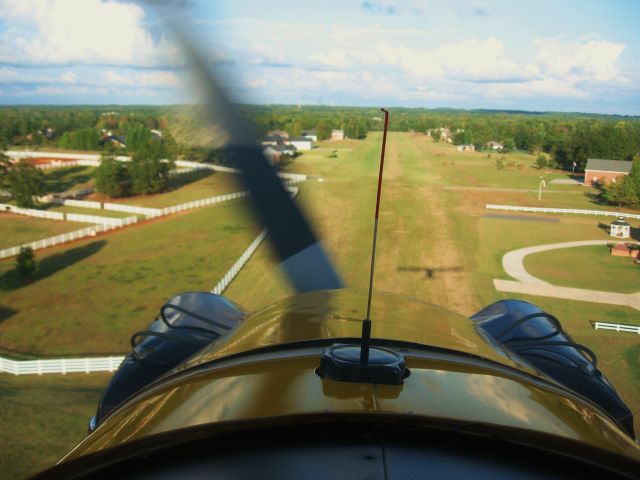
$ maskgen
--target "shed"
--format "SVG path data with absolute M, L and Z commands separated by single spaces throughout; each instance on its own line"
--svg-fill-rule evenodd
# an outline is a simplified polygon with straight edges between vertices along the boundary
M 630 238 L 630 230 L 631 226 L 624 218 L 620 217 L 613 222 L 612 223 L 610 229 L 610 236 L 618 238 Z

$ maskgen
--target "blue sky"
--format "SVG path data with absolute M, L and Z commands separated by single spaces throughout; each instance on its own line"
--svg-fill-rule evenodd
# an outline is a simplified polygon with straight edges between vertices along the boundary
M 193 101 L 196 97 L 179 49 L 169 34 L 164 19 L 170 18 L 199 41 L 239 101 L 266 103 L 515 109 L 594 112 L 640 115 L 640 31 L 634 23 L 640 16 L 640 1 L 594 1 L 386 0 L 304 2 L 298 1 L 208 1 L 186 0 L 151 2 L 84 0 L 0 0 L 0 104 L 160 104 Z M 150 8 L 158 2 L 166 6 Z

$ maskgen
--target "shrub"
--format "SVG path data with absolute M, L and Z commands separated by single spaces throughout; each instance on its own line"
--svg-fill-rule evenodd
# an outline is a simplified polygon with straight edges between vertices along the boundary
M 18 273 L 22 276 L 29 277 L 34 275 L 38 268 L 37 262 L 32 248 L 28 246 L 24 246 L 20 248 L 20 252 L 16 259 L 16 269 Z

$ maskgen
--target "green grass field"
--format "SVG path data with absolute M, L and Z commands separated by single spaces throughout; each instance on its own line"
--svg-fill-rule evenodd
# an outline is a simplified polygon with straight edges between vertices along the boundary
M 525 166 L 498 170 L 483 155 L 457 152 L 451 145 L 436 144 L 422 134 L 390 133 L 388 142 L 380 220 L 375 288 L 423 299 L 468 316 L 487 304 L 511 296 L 494 291 L 492 279 L 508 277 L 501 268 L 501 257 L 509 250 L 537 244 L 576 240 L 609 238 L 598 225 L 602 217 L 564 215 L 555 223 L 486 218 L 485 203 L 515 203 L 529 192 L 479 190 L 475 187 L 536 189 L 539 170 L 528 167 L 534 158 L 523 154 L 508 154 Z M 32 284 L 0 292 L 0 344 L 6 351 L 64 354 L 123 352 L 130 332 L 144 327 L 170 295 L 183 290 L 210 289 L 259 231 L 249 219 L 245 202 L 234 202 L 163 219 L 48 252 L 41 259 L 46 268 L 42 277 Z M 297 201 L 303 206 L 349 287 L 367 288 L 376 182 L 381 135 L 377 133 L 363 141 L 329 142 L 295 160 L 288 170 L 320 177 L 301 184 Z M 639 417 L 640 408 L 640 351 L 636 335 L 592 330 L 592 320 L 637 324 L 638 312 L 628 308 L 527 296 L 523 297 L 557 316 L 575 340 L 592 348 L 599 357 L 599 365 Z M 57 426 L 48 427 L 45 410 L 35 408 L 50 389 L 70 390 L 67 409 L 59 424 L 74 442 L 82 436 L 87 420 L 95 408 L 94 393 L 76 394 L 78 386 L 70 376 L 45 382 L 0 377 L 3 391 L 23 387 L 36 398 L 21 411 L 41 427 L 37 432 L 26 431 L 16 422 L 5 420 L 6 430 L 38 439 L 55 436 Z M 224 295 L 252 311 L 293 293 L 278 270 L 270 248 L 266 241 Z M 27 472 L 25 457 L 14 447 L 6 446 L 5 461 L 9 472 Z M 586 193 L 577 186 L 554 186 L 559 202 L 572 202 Z M 44 465 L 43 456 L 35 448 L 28 451 L 34 465 Z M 0 262 L 0 275 L 13 268 L 11 262 Z
M 128 351 L 128 338 L 134 331 L 142 329 L 156 316 L 162 303 L 175 294 L 190 290 L 210 291 L 257 234 L 258 228 L 249 221 L 246 202 L 235 201 L 183 213 L 36 253 L 41 268 L 31 282 L 12 281 L 13 261 L 0 262 L 0 281 L 4 280 L 0 289 L 0 352 L 25 352 L 35 355 L 65 355 L 119 353 Z
M 562 215 L 558 223 L 532 222 L 486 218 L 486 203 L 512 203 L 517 192 L 448 189 L 452 186 L 475 187 L 469 176 L 449 176 L 450 166 L 441 164 L 442 152 L 456 158 L 468 154 L 455 151 L 454 147 L 434 143 L 423 135 L 391 133 L 388 139 L 380 220 L 375 288 L 423 299 L 468 316 L 487 304 L 513 296 L 495 291 L 492 282 L 493 278 L 508 278 L 501 266 L 502 255 L 513 249 L 540 244 L 576 240 L 610 238 L 599 225 L 605 217 Z M 324 177 L 324 182 L 310 181 L 303 184 L 298 199 L 306 209 L 348 286 L 365 289 L 367 284 L 380 139 L 380 134 L 373 134 L 351 151 L 339 152 L 339 158 L 329 158 L 316 150 L 297 159 L 290 169 Z M 590 322 L 597 320 L 632 324 L 639 313 L 629 308 L 537 297 L 527 299 L 559 317 L 565 327 L 577 340 L 593 348 L 600 357 L 600 365 L 635 411 L 640 412 L 640 370 L 638 363 L 637 339 L 633 336 L 593 330 Z M 258 308 L 292 293 L 276 267 L 276 262 L 266 245 L 259 251 L 226 292 L 229 297 L 251 309 Z M 486 183 L 504 188 L 523 184 L 534 176 L 526 170 L 498 171 L 494 168 L 485 172 L 501 176 L 501 184 L 487 179 Z M 533 156 L 521 159 L 523 163 L 533 163 Z M 572 198 L 581 194 L 565 194 Z
M 89 374 L 47 375 L 42 376 L 32 375 L 15 377 L 7 374 L 0 374 L 0 427 L 3 433 L 0 439 L 0 470 L 2 478 L 9 480 L 25 478 L 53 465 L 77 444 L 86 434 L 89 419 L 95 414 L 97 403 L 110 377 L 108 373 Z
M 238 175 L 226 173 L 207 171 L 201 171 L 190 174 L 182 174 L 171 177 L 169 190 L 161 194 L 149 195 L 139 195 L 128 197 L 112 199 L 100 194 L 93 194 L 86 199 L 88 200 L 116 203 L 154 208 L 162 208 L 223 194 L 244 190 L 238 181 Z
M 94 167 L 76 166 L 66 167 L 44 170 L 46 187 L 47 193 L 60 193 L 73 188 L 74 190 L 92 187 L 94 184 L 93 176 L 95 169 Z
M 84 223 L 57 221 L 59 220 L 50 220 L 11 214 L 7 213 L 0 213 L 0 249 L 8 248 L 54 236 L 83 228 L 89 225 Z
M 606 245 L 601 246 L 582 247 L 554 250 L 535 254 L 525 257 L 524 264 L 528 272 L 537 277 L 558 285 L 580 288 L 627 293 L 634 293 L 640 291 L 640 266 L 633 263 L 630 258 L 611 256 Z

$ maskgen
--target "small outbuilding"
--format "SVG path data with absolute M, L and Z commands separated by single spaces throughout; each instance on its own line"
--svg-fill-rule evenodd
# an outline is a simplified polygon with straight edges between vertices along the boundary
M 612 223 L 610 229 L 610 236 L 617 238 L 630 238 L 630 232 L 631 226 L 624 218 L 620 217 L 613 222 Z

